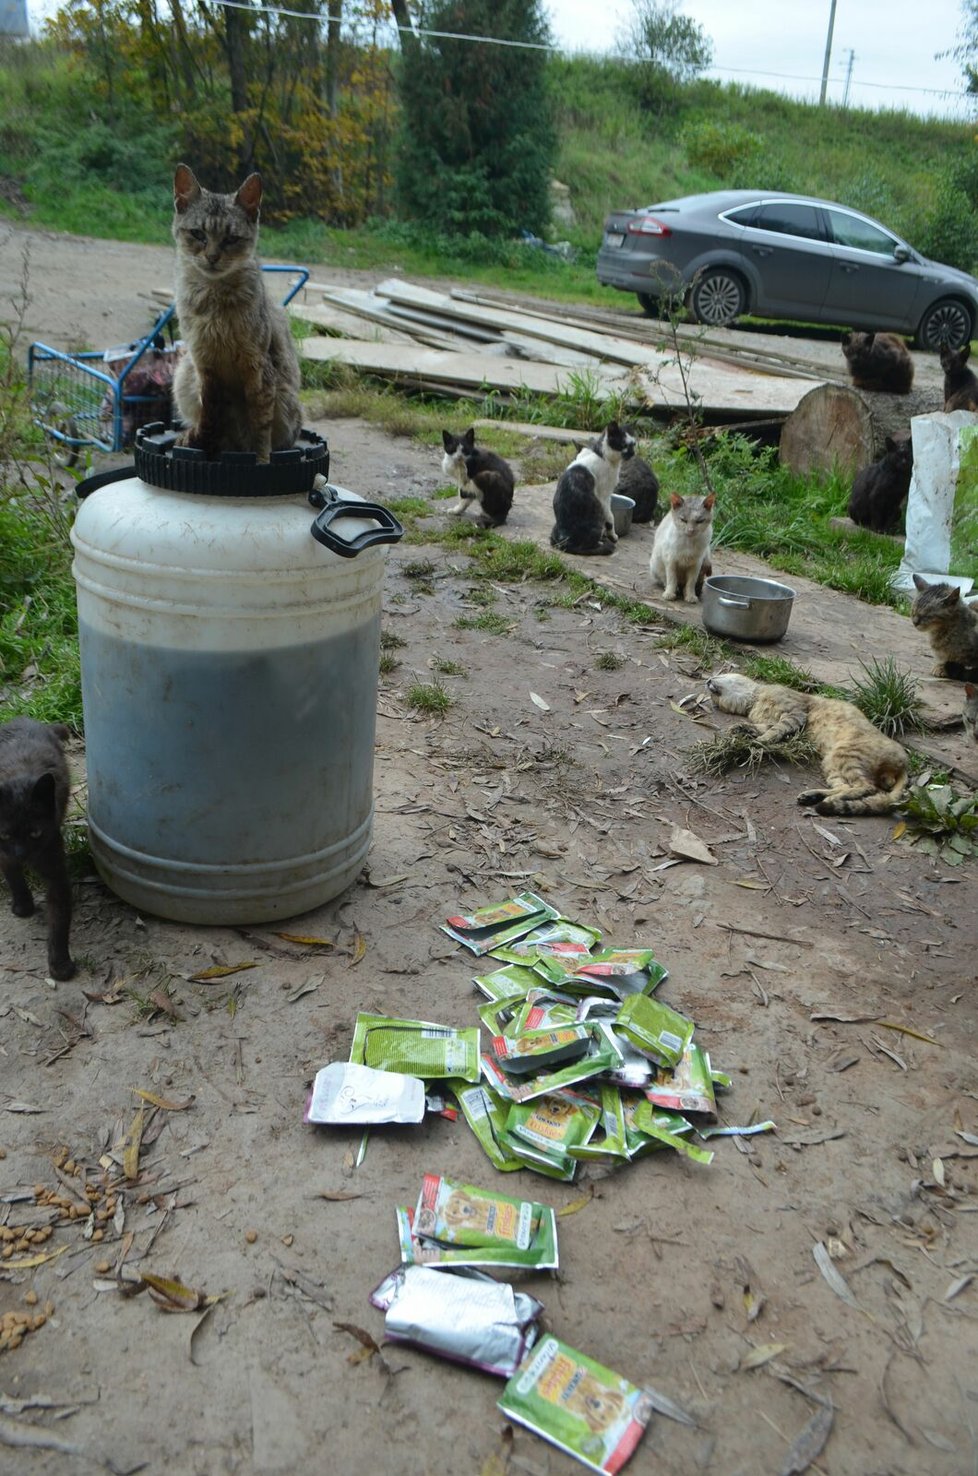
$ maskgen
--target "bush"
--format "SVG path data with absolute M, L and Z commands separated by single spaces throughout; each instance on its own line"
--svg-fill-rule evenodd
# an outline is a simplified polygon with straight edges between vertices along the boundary
M 735 187 L 733 176 L 740 178 L 755 171 L 762 149 L 762 140 L 758 135 L 737 124 L 704 121 L 685 125 L 679 137 L 691 167 L 708 170 L 729 186 Z

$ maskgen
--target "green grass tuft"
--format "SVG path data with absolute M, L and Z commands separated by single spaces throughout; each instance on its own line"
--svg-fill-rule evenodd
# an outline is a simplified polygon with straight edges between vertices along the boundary
M 768 759 L 799 765 L 808 766 L 818 763 L 818 750 L 804 734 L 797 735 L 781 743 L 761 745 L 752 734 L 738 727 L 695 745 L 689 753 L 691 771 L 717 780 L 735 768 L 752 774 Z
M 460 616 L 453 622 L 456 628 L 464 630 L 479 630 L 490 634 L 503 635 L 508 634 L 513 628 L 516 622 L 512 619 L 508 619 L 494 610 L 488 609 L 477 616 Z
M 851 699 L 878 729 L 886 735 L 899 740 L 907 734 L 922 731 L 927 727 L 922 715 L 922 706 L 917 682 L 910 673 L 900 670 L 891 656 L 881 661 L 875 660 L 860 665 L 865 676 L 854 681 Z
M 405 695 L 405 702 L 410 708 L 424 715 L 444 715 L 454 703 L 455 699 L 439 681 L 429 683 L 418 682 L 409 687 Z

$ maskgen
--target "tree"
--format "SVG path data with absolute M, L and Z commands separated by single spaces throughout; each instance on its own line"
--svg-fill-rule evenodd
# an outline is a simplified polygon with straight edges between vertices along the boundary
M 631 20 L 619 35 L 619 45 L 626 54 L 636 57 L 640 64 L 635 78 L 640 98 L 644 105 L 657 112 L 671 111 L 676 105 L 678 85 L 689 82 L 712 64 L 713 43 L 701 25 L 678 11 L 679 0 L 633 0 L 633 14 Z
M 402 54 L 398 83 L 403 115 L 395 179 L 403 214 L 443 234 L 512 235 L 522 228 L 540 234 L 549 220 L 549 180 L 557 143 L 544 80 L 549 32 L 539 0 L 423 0 L 415 6 L 416 30 Z M 526 43 L 518 46 L 493 44 L 499 40 Z
M 958 42 L 955 46 L 937 54 L 937 60 L 946 56 L 952 56 L 960 65 L 966 84 L 966 89 L 969 94 L 978 94 L 978 0 L 962 0 L 961 6 L 962 16 L 962 23 L 958 33 Z

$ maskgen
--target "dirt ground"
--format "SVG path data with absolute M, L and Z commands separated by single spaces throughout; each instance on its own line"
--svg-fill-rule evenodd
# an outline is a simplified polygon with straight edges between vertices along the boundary
M 692 657 L 655 645 L 668 625 L 628 626 L 600 597 L 556 608 L 540 584 L 493 588 L 505 637 L 456 626 L 483 608 L 464 553 L 403 543 L 390 552 L 383 627 L 405 642 L 379 688 L 374 833 L 368 875 L 335 902 L 283 926 L 195 929 L 136 914 L 92 876 L 79 883 L 72 949 L 84 967 L 67 985 L 45 981 L 43 915 L 26 922 L 0 911 L 0 1227 L 44 1226 L 53 1216 L 34 1202 L 34 1185 L 64 1192 L 63 1147 L 96 1183 L 107 1152 L 114 1181 L 141 1099 L 145 1109 L 137 1178 L 119 1192 L 100 1244 L 84 1238 L 84 1215 L 11 1259 L 56 1255 L 35 1266 L 0 1263 L 0 1312 L 53 1303 L 47 1323 L 0 1357 L 0 1473 L 299 1473 L 312 1469 L 426 1476 L 566 1476 L 582 1467 L 526 1431 L 505 1432 L 497 1380 L 398 1347 L 368 1356 L 350 1325 L 380 1340 L 384 1323 L 366 1296 L 398 1260 L 393 1207 L 415 1202 L 425 1171 L 541 1200 L 559 1209 L 560 1273 L 520 1281 L 545 1302 L 547 1327 L 567 1342 L 687 1408 L 695 1428 L 656 1417 L 628 1470 L 672 1476 L 818 1471 L 835 1476 L 964 1476 L 978 1465 L 978 1211 L 974 880 L 894 843 L 887 820 L 820 821 L 794 804 L 807 776 L 774 767 L 709 783 L 690 774 L 689 747 L 708 733 L 681 703 L 704 688 Z M 659 995 L 697 1021 L 697 1036 L 734 1081 L 720 1108 L 726 1123 L 774 1118 L 776 1134 L 718 1141 L 709 1168 L 664 1152 L 612 1173 L 586 1165 L 574 1185 L 494 1171 L 463 1121 L 375 1131 L 358 1168 L 355 1137 L 301 1124 L 306 1086 L 320 1065 L 346 1056 L 358 1008 L 467 1026 L 475 1022 L 474 961 L 436 930 L 443 917 L 529 885 L 617 945 L 650 945 L 670 973 Z M 71 331 L 110 343 L 131 333 L 117 305 L 158 284 L 168 253 L 43 237 L 46 267 L 71 310 Z M 327 425 L 335 479 L 373 498 L 428 494 L 443 483 L 433 454 L 350 420 Z M 222 1296 L 211 1310 L 179 1314 L 108 1288 L 122 1265 Z M 442 719 L 416 717 L 403 696 L 439 660 L 459 663 L 466 675 L 441 678 L 456 701 Z M 687 826 L 711 847 L 718 864 L 668 863 L 671 827 Z M 811 1467 L 792 1443 L 831 1408 L 831 1434 Z M 537 536 L 538 519 L 516 494 L 511 536 Z M 213 964 L 253 966 L 205 984 L 190 977 Z M 812 1254 L 821 1243 L 845 1284 L 830 1284 Z M 0 299 L 18 253 L 0 242 Z M 852 630 L 871 631 L 872 613 L 848 601 Z M 629 558 L 647 558 L 648 530 L 635 530 Z M 286 940 L 281 932 L 332 940 L 329 950 Z M 431 560 L 430 593 L 409 567 Z M 134 1087 L 175 1105 L 155 1109 Z

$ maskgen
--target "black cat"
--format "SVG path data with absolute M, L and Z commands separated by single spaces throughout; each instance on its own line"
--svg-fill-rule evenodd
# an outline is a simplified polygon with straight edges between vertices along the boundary
M 61 743 L 69 734 L 62 725 L 49 725 L 21 716 L 0 726 L 0 868 L 11 892 L 12 912 L 19 917 L 31 917 L 36 907 L 23 871 L 25 867 L 36 873 L 46 886 L 48 970 L 54 979 L 69 980 L 77 970 L 68 950 L 72 902 L 61 829 L 69 795 L 69 771 Z
M 880 459 L 858 472 L 854 480 L 848 507 L 849 517 L 856 523 L 877 532 L 890 532 L 898 525 L 901 505 L 908 495 L 913 467 L 912 443 L 909 436 L 899 439 L 887 436 L 885 440 L 885 453 Z
M 495 453 L 475 447 L 475 429 L 471 427 L 459 438 L 446 430 L 442 432 L 444 451 L 442 466 L 444 473 L 455 480 L 459 488 L 459 503 L 448 510 L 455 515 L 463 515 L 469 502 L 476 499 L 481 509 L 477 521 L 483 527 L 497 527 L 505 523 L 513 502 L 515 483 L 514 473 L 508 463 Z

